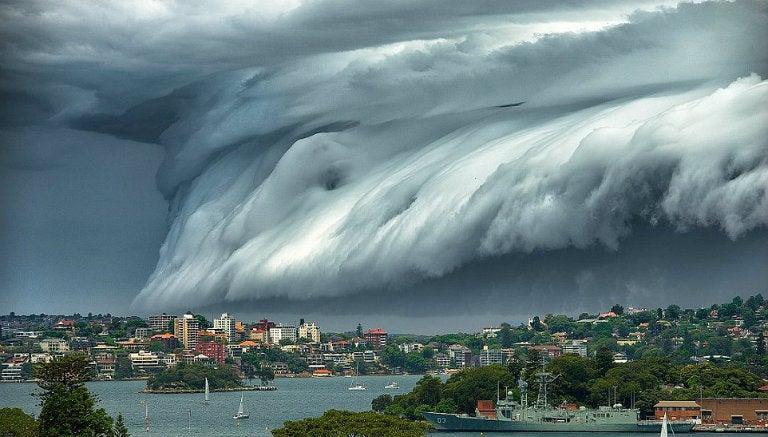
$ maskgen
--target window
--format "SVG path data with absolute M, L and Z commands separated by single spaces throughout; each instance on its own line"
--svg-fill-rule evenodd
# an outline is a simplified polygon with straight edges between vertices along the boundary
M 763 422 L 768 421 L 768 410 L 757 410 L 755 411 L 757 418 L 757 420 Z

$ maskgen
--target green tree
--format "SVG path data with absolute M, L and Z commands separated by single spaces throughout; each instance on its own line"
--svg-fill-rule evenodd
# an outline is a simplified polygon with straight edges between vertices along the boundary
M 680 316 L 681 310 L 680 306 L 674 304 L 667 306 L 666 313 L 666 319 L 669 320 L 677 320 Z
M 92 371 L 84 354 L 72 354 L 59 358 L 54 358 L 51 362 L 39 364 L 35 369 L 35 375 L 39 379 L 38 384 L 45 392 L 40 395 L 42 408 L 38 421 L 39 436 L 63 437 L 105 434 L 110 436 L 112 429 L 112 420 L 103 409 L 95 409 L 96 400 L 91 396 L 84 383 L 92 378 Z
M 2 408 L 0 411 L 0 436 L 5 437 L 33 437 L 37 436 L 37 426 L 33 417 L 25 413 L 20 408 Z
M 125 354 L 121 354 L 116 357 L 115 363 L 115 379 L 124 379 L 129 378 L 133 376 L 133 369 L 132 362 L 129 357 Z
M 442 399 L 449 398 L 453 400 L 459 412 L 470 414 L 474 413 L 477 399 L 495 399 L 499 387 L 513 387 L 517 385 L 515 377 L 507 370 L 506 366 L 497 363 L 482 367 L 464 369 L 454 374 L 446 381 L 441 394 Z
M 130 433 L 129 433 L 127 428 L 124 423 L 122 414 L 118 413 L 114 427 L 113 437 L 130 437 Z
M 263 385 L 268 385 L 270 381 L 274 380 L 275 376 L 273 369 L 267 365 L 261 367 L 257 373 L 257 375 L 261 381 Z
M 623 315 L 624 311 L 624 309 L 622 305 L 616 304 L 611 307 L 611 311 L 620 316 L 621 315 Z
M 199 325 L 200 329 L 207 329 L 211 327 L 212 325 L 206 318 L 204 315 L 198 314 L 193 314 L 193 317 L 198 320 Z
M 508 348 L 512 346 L 514 342 L 514 340 L 511 328 L 508 326 L 504 326 L 499 332 L 499 338 L 500 344 L 502 348 Z
M 387 366 L 392 368 L 397 367 L 404 367 L 405 363 L 405 354 L 397 345 L 393 344 L 387 344 L 381 351 L 380 359 L 381 363 Z
M 422 422 L 410 422 L 387 415 L 382 415 L 371 412 L 354 412 L 330 410 L 318 418 L 309 418 L 298 421 L 286 421 L 283 427 L 272 431 L 273 437 L 341 436 L 358 437 L 423 437 L 430 426 Z
M 613 355 L 610 349 L 606 347 L 602 347 L 596 352 L 595 359 L 595 369 L 598 376 L 603 376 L 614 365 L 613 360 Z
M 376 412 L 382 412 L 391 404 L 393 400 L 391 395 L 387 394 L 383 394 L 373 399 L 371 405 L 371 409 Z

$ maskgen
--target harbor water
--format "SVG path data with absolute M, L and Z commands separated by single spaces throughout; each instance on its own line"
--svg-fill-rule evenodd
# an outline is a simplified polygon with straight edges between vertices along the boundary
M 314 378 L 282 378 L 275 381 L 279 389 L 275 391 L 244 391 L 245 410 L 251 414 L 249 419 L 236 420 L 231 417 L 237 410 L 240 400 L 241 392 L 215 392 L 210 394 L 210 401 L 205 404 L 203 393 L 189 394 L 146 394 L 141 392 L 146 385 L 145 381 L 89 382 L 86 387 L 99 399 L 98 406 L 104 408 L 113 418 L 122 413 L 126 425 L 133 437 L 150 436 L 166 437 L 175 436 L 271 436 L 270 430 L 281 426 L 286 421 L 320 416 L 328 409 L 356 411 L 369 411 L 372 399 L 386 393 L 393 395 L 409 392 L 421 377 L 420 375 L 405 375 L 396 377 L 362 376 L 357 379 L 369 389 L 364 391 L 347 391 L 351 379 L 340 377 Z M 30 395 L 40 391 L 34 383 L 1 383 L 0 388 L 0 407 L 17 407 L 36 416 L 40 413 L 39 399 Z M 462 432 L 458 433 L 434 433 L 434 437 L 478 437 L 480 432 Z M 546 433 L 547 437 L 579 437 L 574 433 Z M 399 382 L 400 390 L 384 389 L 385 385 L 393 381 Z M 518 437 L 532 437 L 537 433 L 509 433 Z M 145 428 L 145 411 L 149 413 L 150 424 L 149 432 Z M 610 434 L 600 434 L 605 437 L 614 437 L 627 434 Z M 492 437 L 502 437 L 507 433 L 492 433 Z M 699 433 L 695 435 L 729 435 L 723 433 L 711 434 Z

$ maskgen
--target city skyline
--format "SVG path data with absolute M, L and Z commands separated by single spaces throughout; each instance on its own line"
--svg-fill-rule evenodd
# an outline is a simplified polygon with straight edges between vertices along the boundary
M 768 13 L 762 0 L 687 2 L 642 0 L 573 2 L 375 2 L 317 1 L 235 2 L 214 6 L 169 2 L 76 1 L 59 4 L 30 0 L 8 2 L 1 9 L 0 94 L 0 312 L 116 313 L 186 312 L 313 320 L 335 329 L 369 319 L 374 326 L 397 326 L 410 333 L 451 332 L 459 325 L 474 330 L 488 323 L 521 322 L 531 315 L 596 313 L 613 305 L 706 307 L 732 295 L 768 294 L 768 60 Z

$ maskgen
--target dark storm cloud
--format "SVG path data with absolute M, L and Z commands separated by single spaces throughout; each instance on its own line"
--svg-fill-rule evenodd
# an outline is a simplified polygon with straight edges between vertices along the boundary
M 660 240 L 680 242 L 702 230 L 717 235 L 697 243 L 713 252 L 752 254 L 743 279 L 722 273 L 735 288 L 768 281 L 765 271 L 756 267 L 766 254 L 748 243 L 761 239 L 768 223 L 766 126 L 768 13 L 764 1 L 742 1 L 730 3 L 489 1 L 478 3 L 434 1 L 357 2 L 335 1 L 226 2 L 212 10 L 206 2 L 19 2 L 0 5 L 3 72 L 0 91 L 13 104 L 3 107 L 1 124 L 15 131 L 26 125 L 66 126 L 165 146 L 166 156 L 157 176 L 158 187 L 171 202 L 170 227 L 155 271 L 135 302 L 140 309 L 160 305 L 173 311 L 245 300 L 284 309 L 297 302 L 303 309 L 329 298 L 336 313 L 358 310 L 348 300 L 374 302 L 381 291 L 407 299 L 462 295 L 468 287 L 485 301 L 481 313 L 495 300 L 516 303 L 535 290 L 556 297 L 582 288 L 581 300 L 592 301 L 609 287 L 628 298 L 649 299 L 690 288 L 672 266 L 658 274 L 669 283 L 652 283 L 629 266 L 664 254 Z M 56 161 L 16 143 L 12 158 L 2 154 L 6 168 L 44 168 Z M 565 272 L 560 276 L 526 273 L 541 264 Z M 608 252 L 625 261 L 620 269 L 604 269 Z M 467 311 L 466 303 L 440 311 Z

